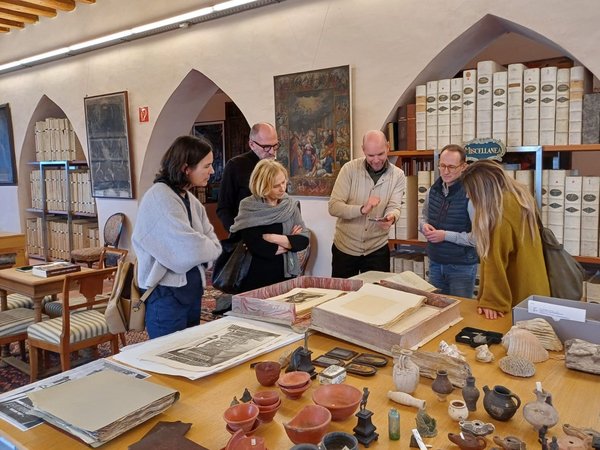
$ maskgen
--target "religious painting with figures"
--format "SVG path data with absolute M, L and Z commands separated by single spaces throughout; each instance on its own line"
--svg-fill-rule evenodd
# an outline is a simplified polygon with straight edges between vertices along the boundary
M 292 195 L 313 196 L 329 196 L 341 167 L 351 159 L 352 144 L 350 82 L 350 66 L 341 66 L 333 68 L 283 75 L 274 77 L 276 126 L 281 146 L 276 158 L 288 169 L 290 180 L 288 192 Z

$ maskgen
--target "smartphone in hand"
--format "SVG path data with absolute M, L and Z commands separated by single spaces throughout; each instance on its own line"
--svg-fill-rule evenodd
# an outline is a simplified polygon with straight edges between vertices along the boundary
M 386 221 L 386 217 L 369 217 L 368 220 L 370 221 L 379 222 Z

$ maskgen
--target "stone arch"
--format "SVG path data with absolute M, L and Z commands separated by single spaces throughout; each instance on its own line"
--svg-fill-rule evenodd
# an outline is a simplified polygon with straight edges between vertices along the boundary
M 189 72 L 173 92 L 159 114 L 149 140 L 147 149 L 144 155 L 138 183 L 137 198 L 139 202 L 146 191 L 152 184 L 155 175 L 158 170 L 162 155 L 177 136 L 189 134 L 195 120 L 214 94 L 219 91 L 219 87 L 211 80 L 200 72 L 194 69 Z
M 451 42 L 426 65 L 404 92 L 388 116 L 386 122 L 394 120 L 398 106 L 414 102 L 416 86 L 431 80 L 436 80 L 454 77 L 458 72 L 464 69 L 465 65 L 496 40 L 509 33 L 515 33 L 537 43 L 554 50 L 559 54 L 577 61 L 574 55 L 558 44 L 532 29 L 512 21 L 491 14 L 487 14 L 480 19 Z

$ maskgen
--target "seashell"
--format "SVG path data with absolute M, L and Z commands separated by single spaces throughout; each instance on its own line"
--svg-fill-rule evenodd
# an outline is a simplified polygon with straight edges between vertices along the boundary
M 536 336 L 532 332 L 525 329 L 517 328 L 513 326 L 505 335 L 502 339 L 502 344 L 507 350 L 507 354 L 510 356 L 518 356 L 526 359 L 534 363 L 542 362 L 549 358 L 548 352 L 542 345 Z
M 535 373 L 535 367 L 532 362 L 526 359 L 521 357 L 511 356 L 507 356 L 499 359 L 499 366 L 502 371 L 511 375 L 521 377 L 532 377 Z
M 443 340 L 441 340 L 439 344 L 438 351 L 439 353 L 444 354 L 451 357 L 456 358 L 462 361 L 465 361 L 464 353 L 458 350 L 457 346 L 454 344 L 450 345 Z
M 477 347 L 476 348 L 476 357 L 477 361 L 488 363 L 493 361 L 495 358 L 491 351 L 489 349 L 487 344 L 484 344 Z
M 531 331 L 538 339 L 544 348 L 551 351 L 563 351 L 563 344 L 556 334 L 551 324 L 543 318 L 535 318 L 530 320 L 520 321 L 515 324 L 515 327 Z

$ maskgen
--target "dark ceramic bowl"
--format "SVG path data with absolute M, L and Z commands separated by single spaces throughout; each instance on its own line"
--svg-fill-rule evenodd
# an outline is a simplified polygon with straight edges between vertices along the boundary
M 313 393 L 312 398 L 315 403 L 326 408 L 331 412 L 332 420 L 337 421 L 343 420 L 351 416 L 356 410 L 362 398 L 362 393 L 359 389 L 347 384 L 330 384 L 318 387 Z
M 290 421 L 283 424 L 286 432 L 291 441 L 295 444 L 305 443 L 318 444 L 326 433 L 331 420 L 331 414 L 327 409 L 317 405 L 307 405 Z

